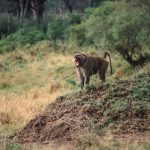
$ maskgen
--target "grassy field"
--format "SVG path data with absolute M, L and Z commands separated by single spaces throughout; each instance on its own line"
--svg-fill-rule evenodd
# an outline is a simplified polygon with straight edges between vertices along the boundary
M 50 53 L 47 51 L 43 51 L 39 52 L 36 48 L 34 51 L 20 51 L 20 50 L 5 54 L 0 56 L 0 70 L 1 68 L 0 77 L 0 97 L 1 101 L 0 112 L 0 116 L 1 120 L 0 121 L 1 127 L 0 132 L 5 131 L 10 131 L 13 129 L 19 128 L 23 126 L 34 116 L 40 113 L 46 105 L 55 100 L 58 95 L 68 92 L 74 88 L 74 80 L 75 76 L 74 71 L 75 73 L 71 59 L 71 57 L 67 55 L 63 55 L 55 53 Z M 70 74 L 74 75 L 70 78 Z M 67 88 L 63 88 L 67 85 Z
M 73 63 L 72 58 L 74 51 L 69 53 L 65 52 L 54 52 L 45 41 L 44 43 L 39 43 L 34 46 L 30 48 L 23 48 L 22 51 L 18 49 L 12 52 L 6 53 L 0 55 L 0 99 L 1 103 L 0 108 L 0 132 L 1 136 L 9 135 L 11 133 L 22 128 L 26 124 L 34 117 L 41 113 L 45 109 L 47 105 L 54 101 L 59 95 L 63 95 L 70 92 L 79 91 L 79 82 L 76 75 L 76 71 Z M 124 77 L 129 78 L 135 72 L 132 68 L 116 54 L 111 54 L 112 58 L 113 70 L 113 74 L 114 75 L 110 76 L 110 70 L 108 70 L 107 77 L 108 82 L 111 82 L 113 80 L 117 80 Z M 101 52 L 96 51 L 92 49 L 88 49 L 90 50 L 86 50 L 88 54 L 93 55 L 99 55 Z M 93 84 L 97 82 L 97 76 L 93 76 L 91 82 Z M 35 145 L 30 146 L 34 149 L 38 149 L 37 145 Z M 85 52 L 85 49 L 80 50 Z M 47 149 L 46 147 L 43 149 Z

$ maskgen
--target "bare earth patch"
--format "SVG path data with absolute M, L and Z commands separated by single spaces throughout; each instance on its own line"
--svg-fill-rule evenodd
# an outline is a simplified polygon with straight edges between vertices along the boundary
M 150 90 L 147 86 L 150 82 L 148 73 L 145 78 L 145 82 L 142 89 L 144 86 L 148 88 L 144 91 L 145 96 L 140 100 L 136 97 L 135 88 L 137 88 L 138 80 L 142 77 L 138 77 L 131 81 L 123 80 L 113 84 L 106 84 L 102 87 L 103 86 L 90 87 L 84 91 L 80 91 L 63 96 L 58 97 L 55 102 L 54 102 L 47 107 L 44 112 L 30 121 L 22 130 L 17 132 L 10 137 L 17 142 L 21 143 L 34 142 L 47 143 L 52 142 L 61 144 L 68 143 L 80 143 L 80 135 L 95 135 L 99 137 L 101 136 L 105 136 L 109 138 L 108 131 L 109 131 L 111 139 L 118 139 L 143 142 L 148 142 L 150 139 L 150 120 L 149 95 L 145 92 Z M 90 145 L 90 140 L 86 143 Z M 91 137 L 94 138 L 94 136 Z

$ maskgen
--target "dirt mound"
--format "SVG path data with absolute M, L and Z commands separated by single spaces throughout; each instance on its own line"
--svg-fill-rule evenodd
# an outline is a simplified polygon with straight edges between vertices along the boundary
M 145 75 L 139 76 L 129 81 L 127 80 L 118 81 L 117 83 L 108 83 L 103 86 L 88 87 L 88 90 L 80 91 L 63 96 L 57 98 L 55 102 L 49 105 L 44 112 L 32 120 L 20 131 L 11 136 L 16 141 L 21 143 L 28 142 L 41 142 L 46 143 L 52 141 L 62 143 L 77 140 L 79 135 L 89 133 L 94 133 L 99 136 L 105 134 L 109 130 L 112 134 L 116 135 L 129 133 L 132 134 L 142 132 L 149 132 L 150 130 L 150 92 L 150 73 Z M 143 76 L 144 78 L 144 83 L 143 80 Z

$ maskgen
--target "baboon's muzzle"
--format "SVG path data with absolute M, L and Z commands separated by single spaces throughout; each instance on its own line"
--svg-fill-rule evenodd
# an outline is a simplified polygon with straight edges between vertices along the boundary
M 79 58 L 74 57 L 74 62 L 76 66 L 79 66 L 80 64 L 79 60 L 77 59 Z

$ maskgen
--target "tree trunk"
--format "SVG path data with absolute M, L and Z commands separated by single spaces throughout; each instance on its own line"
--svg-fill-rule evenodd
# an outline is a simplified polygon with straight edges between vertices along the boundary
M 23 0 L 19 0 L 20 12 L 19 20 L 21 24 L 22 23 L 23 17 L 24 8 L 23 7 Z
M 122 56 L 130 65 L 134 67 L 140 65 L 144 64 L 147 60 L 147 56 L 144 57 L 143 55 L 140 55 L 139 58 L 138 57 L 135 61 L 133 58 L 131 53 L 131 56 L 129 53 L 129 49 L 125 48 L 123 48 L 119 47 L 118 49 L 117 47 L 117 50 Z
M 20 22 L 22 23 L 22 22 L 27 15 L 26 16 L 27 12 L 29 15 L 29 19 L 31 15 L 33 18 L 33 20 L 37 21 L 41 20 L 41 19 L 43 16 L 44 8 L 44 4 L 46 0 L 12 0 L 16 3 L 19 17 Z
M 23 20 L 25 18 L 28 6 L 29 2 L 29 0 L 26 0 L 26 2 L 23 15 Z
M 5 12 L 7 15 L 7 34 L 9 34 L 10 30 L 10 17 L 7 7 L 7 1 L 5 0 L 1 1 L 0 2 L 1 6 L 2 6 L 5 11 Z M 1 36 L 0 34 L 0 38 L 1 40 Z
M 70 0 L 63 0 L 70 13 L 74 12 L 73 11 L 73 1 L 72 4 Z
M 31 8 L 33 15 L 33 19 L 40 22 L 40 21 L 43 16 L 44 8 L 44 4 L 45 0 L 41 1 L 35 0 L 31 0 L 30 4 L 31 2 Z
M 88 4 L 90 8 L 91 6 L 91 0 L 88 0 Z
M 33 19 L 36 20 L 37 20 L 38 17 L 36 8 L 36 6 L 37 8 L 36 3 L 37 5 L 36 0 L 35 1 L 31 0 L 31 4 L 32 8 L 31 8 L 33 15 Z

